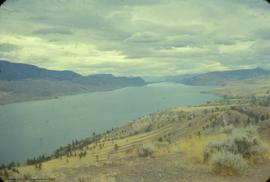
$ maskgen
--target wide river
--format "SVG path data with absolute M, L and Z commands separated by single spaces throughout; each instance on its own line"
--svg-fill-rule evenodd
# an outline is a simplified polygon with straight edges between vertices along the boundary
M 24 162 L 27 158 L 31 158 L 43 154 L 49 154 L 59 147 L 67 144 L 76 139 L 81 139 L 92 135 L 93 132 L 100 133 L 112 128 L 121 126 L 132 120 L 149 113 L 155 112 L 176 106 L 197 105 L 205 103 L 206 101 L 215 99 L 215 96 L 208 94 L 202 94 L 199 92 L 212 90 L 214 87 L 205 87 L 189 86 L 178 84 L 166 83 L 148 85 L 143 87 L 132 87 L 120 89 L 112 91 L 91 93 L 78 95 L 61 97 L 56 99 L 36 101 L 17 103 L 0 106 L 0 163 L 17 162 Z

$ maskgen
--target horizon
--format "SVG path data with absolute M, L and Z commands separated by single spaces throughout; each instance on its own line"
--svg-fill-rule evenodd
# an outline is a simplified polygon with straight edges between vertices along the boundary
M 0 9 L 0 20 L 1 24 L 0 33 L 0 59 L 8 60 L 12 62 L 30 64 L 52 70 L 69 70 L 84 75 L 109 73 L 115 75 L 154 77 L 189 74 L 242 69 L 249 69 L 260 67 L 269 69 L 270 29 L 269 19 L 270 17 L 269 4 L 262 0 L 234 1 L 208 0 L 204 2 L 199 2 L 195 0 L 190 0 L 182 2 L 171 0 L 165 2 L 152 0 L 144 1 L 118 0 L 112 1 L 87 1 L 81 0 L 74 2 L 63 0 L 59 1 L 11 0 L 5 2 Z
M 197 75 L 210 73 L 221 72 L 239 71 L 246 70 L 254 70 L 258 69 L 266 71 L 270 71 L 270 69 L 266 69 L 261 67 L 249 68 L 238 69 L 224 70 L 215 70 L 207 72 L 194 73 L 190 74 L 180 74 L 174 75 L 156 76 L 143 76 L 125 75 L 117 75 L 110 73 L 100 73 L 84 75 L 79 73 L 79 72 L 74 71 L 70 70 L 64 70 L 50 69 L 43 67 L 39 67 L 41 66 L 31 64 L 14 62 L 8 60 L 4 60 L 0 58 L 0 62 L 4 62 L 14 64 L 21 64 L 25 65 L 34 66 L 40 69 L 44 69 L 50 71 L 56 71 L 63 72 L 67 71 L 68 72 L 72 72 L 81 76 L 88 77 L 86 76 L 104 75 L 111 75 L 117 77 L 139 77 L 147 81 L 147 79 L 152 78 L 163 78 L 177 76 L 193 75 Z

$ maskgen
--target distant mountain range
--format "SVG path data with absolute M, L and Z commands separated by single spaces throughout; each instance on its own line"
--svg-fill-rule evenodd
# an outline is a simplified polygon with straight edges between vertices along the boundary
M 261 68 L 256 68 L 254 69 L 244 69 L 240 70 L 222 71 L 218 71 L 201 74 L 182 79 L 182 83 L 190 85 L 224 85 L 230 82 L 235 81 L 239 81 L 249 79 L 257 78 L 261 77 L 270 76 L 270 72 L 269 70 L 265 70 Z
M 100 74 L 85 76 L 76 73 L 71 71 L 57 71 L 49 70 L 32 65 L 15 63 L 7 62 L 9 61 L 0 60 L 0 104 L 5 104 L 19 101 L 23 101 L 39 99 L 55 98 L 59 96 L 90 92 L 99 91 L 105 91 L 112 90 L 125 87 L 134 86 L 142 86 L 146 84 L 142 78 L 138 77 L 117 77 L 110 74 Z
M 146 81 L 150 83 L 165 82 L 171 82 L 180 83 L 188 85 L 207 86 L 221 86 L 233 81 L 242 81 L 244 80 L 270 76 L 270 72 L 269 70 L 265 70 L 261 68 L 256 68 L 254 69 L 243 69 L 239 70 L 221 71 L 210 72 L 201 74 L 190 74 L 180 75 L 161 77 L 149 77 L 145 78 Z
M 100 85 L 123 86 L 140 86 L 145 84 L 144 80 L 139 77 L 116 77 L 111 74 L 98 74 L 86 76 L 81 75 L 71 71 L 57 71 L 49 70 L 32 65 L 26 64 L 13 63 L 6 61 L 0 60 L 0 80 L 13 81 L 23 80 L 28 79 L 40 79 L 44 80 L 63 81 L 68 81 L 81 84 L 88 85 Z
M 146 83 L 141 77 L 117 77 L 110 74 L 98 74 L 86 76 L 83 76 L 77 73 L 70 71 L 55 71 L 42 68 L 33 65 L 14 63 L 2 60 L 0 60 L 0 104 L 6 104 L 16 102 L 40 99 L 57 98 L 58 96 L 69 95 L 91 92 L 102 91 L 107 91 L 132 86 L 142 86 L 148 83 L 169 82 L 181 83 L 188 85 L 221 86 L 234 81 L 242 81 L 256 78 L 265 77 L 270 78 L 270 71 L 261 68 L 224 71 L 219 71 L 197 74 L 176 75 L 163 77 L 146 77 Z

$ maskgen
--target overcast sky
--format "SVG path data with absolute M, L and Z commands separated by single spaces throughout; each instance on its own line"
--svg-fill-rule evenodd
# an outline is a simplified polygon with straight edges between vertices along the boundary
M 120 75 L 159 76 L 232 69 L 261 67 L 270 68 L 270 6 L 263 0 L 8 0 L 0 9 L 0 58 L 14 62 L 26 63 L 57 70 L 71 70 L 85 75 L 99 73 L 110 73 Z

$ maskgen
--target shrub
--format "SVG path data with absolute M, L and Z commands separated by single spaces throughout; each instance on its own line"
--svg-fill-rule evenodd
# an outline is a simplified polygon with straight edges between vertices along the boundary
M 236 173 L 240 173 L 248 166 L 246 161 L 244 159 L 240 154 L 234 154 L 230 152 L 226 151 L 220 151 L 222 152 L 215 153 L 211 156 L 210 163 L 212 166 L 214 171 L 220 174 L 225 175 L 231 175 Z
M 114 146 L 114 150 L 118 150 L 119 148 L 119 147 L 116 143 Z
M 224 126 L 222 130 L 222 132 L 227 134 L 232 133 L 232 132 L 234 128 L 234 127 L 231 123 L 230 125 Z
M 152 157 L 153 153 L 153 151 L 152 150 L 148 148 L 142 147 L 143 148 L 139 148 L 137 151 L 139 157 Z
M 223 140 L 210 142 L 209 143 L 204 149 L 205 158 L 207 159 L 213 153 L 214 153 L 218 152 L 222 150 L 230 152 L 235 154 L 239 154 L 243 156 L 243 157 L 247 159 L 252 156 L 257 156 L 261 155 L 266 152 L 268 150 L 261 145 L 261 141 L 256 128 L 254 127 L 248 127 L 246 128 L 237 128 L 231 131 L 233 132 Z
M 232 130 L 231 134 L 227 135 L 227 137 L 220 141 L 212 141 L 207 144 L 204 148 L 204 162 L 209 162 L 214 167 L 214 171 L 224 174 L 232 174 L 238 172 L 246 166 L 248 162 L 251 163 L 255 163 L 261 160 L 264 160 L 264 156 L 269 152 L 268 148 L 264 146 L 260 138 L 256 127 L 249 127 L 243 128 L 236 128 Z
M 126 154 L 131 154 L 133 152 L 133 148 L 129 148 L 126 150 Z
M 33 177 L 31 175 L 27 173 L 28 174 L 24 174 L 23 177 L 26 181 L 31 179 Z
M 91 180 L 91 178 L 89 177 L 78 177 L 77 180 L 79 182 L 90 182 Z

